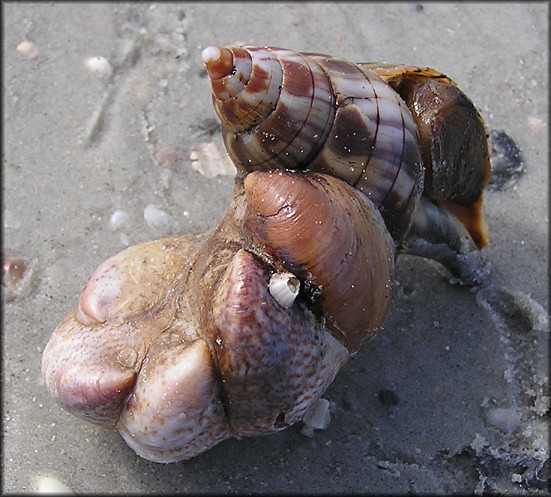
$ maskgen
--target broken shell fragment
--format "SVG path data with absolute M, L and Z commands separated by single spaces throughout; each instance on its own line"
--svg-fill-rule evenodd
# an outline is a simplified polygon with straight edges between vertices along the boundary
M 331 420 L 330 403 L 327 399 L 320 398 L 306 413 L 303 419 L 303 426 L 301 432 L 304 436 L 311 437 L 314 435 L 314 430 L 325 430 L 329 425 Z

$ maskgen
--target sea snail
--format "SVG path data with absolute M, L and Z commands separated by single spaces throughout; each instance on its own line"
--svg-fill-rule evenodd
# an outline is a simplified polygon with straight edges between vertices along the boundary
M 477 283 L 484 275 L 486 269 L 479 252 L 488 242 L 489 236 L 483 205 L 483 191 L 490 177 L 488 135 L 481 117 L 472 103 L 450 78 L 430 68 L 382 64 L 357 64 L 325 55 L 293 52 L 285 49 L 242 47 L 238 48 L 208 47 L 202 55 L 211 80 L 214 106 L 222 125 L 223 138 L 229 155 L 242 174 L 257 170 L 284 169 L 323 172 L 343 180 L 369 197 L 380 211 L 399 251 L 408 252 L 438 260 L 464 283 Z
M 94 271 L 83 288 L 77 306 L 55 330 L 42 355 L 42 375 L 48 392 L 69 412 L 96 423 L 114 427 L 140 456 L 160 463 L 192 458 L 227 438 L 267 434 L 296 423 L 323 394 L 347 359 L 380 330 L 390 308 L 396 254 L 404 251 L 436 259 L 466 284 L 475 284 L 487 272 L 480 250 L 489 241 L 481 197 L 489 175 L 487 139 L 483 122 L 472 104 L 448 77 L 429 69 L 371 64 L 353 64 L 340 59 L 273 48 L 206 48 L 203 53 L 228 152 L 238 169 L 232 203 L 216 230 L 199 236 L 167 238 L 133 246 L 106 260 Z

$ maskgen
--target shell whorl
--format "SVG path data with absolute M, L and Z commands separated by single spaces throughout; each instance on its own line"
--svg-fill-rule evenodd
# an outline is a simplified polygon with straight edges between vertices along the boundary
M 230 156 L 238 168 L 245 173 L 261 169 L 289 169 L 322 172 L 338 177 L 362 192 L 379 208 L 394 240 L 399 244 L 409 228 L 412 213 L 423 188 L 424 171 L 421 159 L 417 129 L 410 112 L 399 96 L 374 72 L 344 60 L 318 54 L 300 53 L 278 48 L 224 48 L 208 47 L 203 56 L 212 84 L 214 107 L 221 121 L 225 145 Z M 252 65 L 246 78 L 241 68 L 249 58 Z M 230 97 L 226 88 L 237 88 L 240 81 L 242 89 Z

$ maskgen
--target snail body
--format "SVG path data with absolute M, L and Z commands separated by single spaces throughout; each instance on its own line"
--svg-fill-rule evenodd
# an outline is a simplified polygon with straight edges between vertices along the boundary
M 328 175 L 259 170 L 236 182 L 233 204 L 217 229 L 206 235 L 158 240 L 134 246 L 107 260 L 95 270 L 84 287 L 77 308 L 57 327 L 43 353 L 42 372 L 48 392 L 68 411 L 95 423 L 116 427 L 131 447 L 141 456 L 162 463 L 193 457 L 226 438 L 264 434 L 283 429 L 301 419 L 308 408 L 318 400 L 347 359 L 381 327 L 390 307 L 394 265 L 394 245 L 378 210 L 368 198 L 345 183 Z M 291 304 L 282 305 L 271 293 L 270 280 L 274 274 L 292 274 L 300 283 L 300 291 Z M 367 278 L 356 272 L 358 262 Z
M 232 204 L 216 229 L 203 235 L 160 239 L 131 247 L 105 261 L 89 276 L 76 307 L 55 330 L 42 355 L 42 374 L 47 390 L 67 411 L 95 423 L 114 427 L 140 456 L 161 463 L 193 458 L 226 438 L 268 434 L 298 422 L 322 395 L 346 361 L 380 330 L 390 309 L 396 255 L 406 252 L 436 259 L 467 284 L 476 284 L 485 269 L 480 250 L 488 241 L 481 196 L 488 176 L 484 125 L 478 113 L 452 80 L 430 69 L 371 64 L 355 64 L 319 54 L 304 54 L 276 48 L 208 48 L 203 53 L 228 153 L 238 168 Z M 469 128 L 459 146 L 450 137 L 458 122 Z M 440 97 L 433 103 L 428 95 L 436 91 Z

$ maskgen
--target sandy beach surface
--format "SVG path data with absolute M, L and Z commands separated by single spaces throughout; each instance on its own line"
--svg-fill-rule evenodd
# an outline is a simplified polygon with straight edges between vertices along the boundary
M 76 493 L 392 493 L 483 493 L 546 494 L 549 476 L 548 181 L 548 12 L 548 3 L 114 3 L 3 3 L 3 7 L 3 260 L 21 259 L 29 265 L 19 287 L 11 282 L 4 288 L 2 340 L 3 493 L 29 493 L 61 483 Z M 491 241 L 484 254 L 492 267 L 491 280 L 476 290 L 452 284 L 431 262 L 412 257 L 398 257 L 392 309 L 383 331 L 348 362 L 324 396 L 330 402 L 331 424 L 311 437 L 303 436 L 300 423 L 272 436 L 225 441 L 193 460 L 163 466 L 138 457 L 117 433 L 68 415 L 48 396 L 40 376 L 41 354 L 54 328 L 74 306 L 87 277 L 102 261 L 131 245 L 166 236 L 202 233 L 215 227 L 229 205 L 234 180 L 230 170 L 214 176 L 192 166 L 190 155 L 220 134 L 200 53 L 210 45 L 269 45 L 331 54 L 355 61 L 384 61 L 434 67 L 455 79 L 485 117 L 489 130 L 503 130 L 520 148 L 526 172 L 508 187 L 485 194 Z

